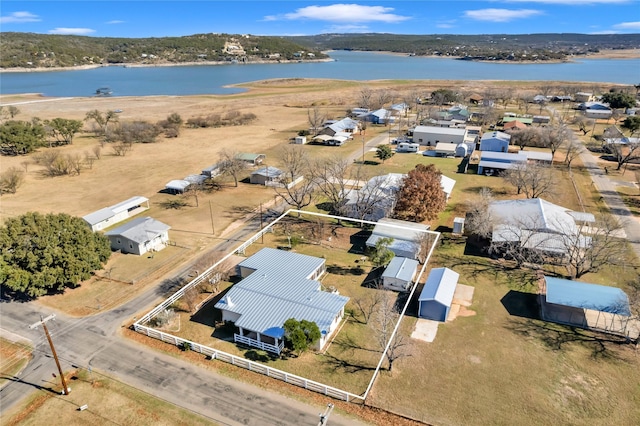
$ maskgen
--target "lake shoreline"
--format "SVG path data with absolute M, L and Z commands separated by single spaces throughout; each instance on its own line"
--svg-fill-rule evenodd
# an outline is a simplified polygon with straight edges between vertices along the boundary
M 132 63 L 110 64 L 93 64 L 65 67 L 46 67 L 32 68 L 24 67 L 0 68 L 0 74 L 5 73 L 55 72 L 60 71 L 78 71 L 112 67 L 135 68 L 173 67 L 196 66 L 244 65 L 261 64 L 277 64 L 314 63 L 332 62 L 336 60 L 332 58 L 324 59 L 286 60 L 253 60 L 249 62 L 235 62 L 223 61 L 171 63 Z M 613 60 L 640 59 L 640 49 L 620 49 L 618 50 L 608 50 L 581 56 L 571 56 L 565 59 L 549 60 L 524 60 L 520 61 L 500 60 L 467 59 L 461 56 L 416 55 L 417 58 L 433 58 L 459 60 L 466 60 L 472 62 L 507 64 L 554 64 L 575 62 L 582 59 L 609 59 Z M 412 55 L 405 53 L 386 51 L 361 51 L 372 53 L 406 57 Z

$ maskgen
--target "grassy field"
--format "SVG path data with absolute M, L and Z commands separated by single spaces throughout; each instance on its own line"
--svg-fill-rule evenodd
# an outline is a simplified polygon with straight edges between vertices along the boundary
M 0 388 L 5 384 L 9 377 L 13 377 L 26 366 L 31 357 L 31 347 L 24 343 L 14 342 L 0 337 Z
M 68 396 L 61 396 L 51 392 L 37 391 L 22 405 L 2 414 L 2 424 L 7 426 L 20 425 L 39 425 L 48 424 L 65 425 L 112 424 L 138 426 L 149 425 L 165 425 L 169 426 L 188 425 L 208 425 L 217 424 L 212 420 L 195 414 L 117 381 L 106 377 L 95 371 L 89 373 L 83 370 L 71 374 L 67 382 L 72 391 Z M 81 412 L 77 409 L 85 404 L 89 407 Z

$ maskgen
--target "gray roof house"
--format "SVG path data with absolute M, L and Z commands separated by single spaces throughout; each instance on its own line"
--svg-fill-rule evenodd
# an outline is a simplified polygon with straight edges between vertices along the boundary
M 576 245 L 580 247 L 588 247 L 591 243 L 590 237 L 582 234 L 582 226 L 594 222 L 595 218 L 592 214 L 573 211 L 538 198 L 526 199 L 497 201 L 490 204 L 489 209 L 490 220 L 494 221 L 491 241 L 499 245 L 518 244 L 523 248 L 556 255 L 563 255 Z
M 222 311 L 223 320 L 233 322 L 239 331 L 233 335 L 236 342 L 279 354 L 283 348 L 284 331 L 283 326 L 286 320 L 292 318 L 316 322 L 321 332 L 321 338 L 315 349 L 322 349 L 338 326 L 344 314 L 344 307 L 349 299 L 334 292 L 323 291 L 321 283 L 317 280 L 325 271 L 325 259 L 269 248 L 264 248 L 238 265 L 238 273 L 243 279 L 232 287 L 228 292 L 214 307 Z
M 84 216 L 83 218 L 94 232 L 100 230 L 107 228 L 120 222 L 141 212 L 149 209 L 149 201 L 146 197 L 138 196 L 133 197 L 114 205 L 99 210 Z
M 250 175 L 250 183 L 253 184 L 267 185 L 277 183 L 280 179 L 284 172 L 277 168 L 270 166 L 266 166 L 254 171 Z
M 418 317 L 436 321 L 445 322 L 449 313 L 459 278 L 459 274 L 448 268 L 432 268 L 418 299 Z
M 384 271 L 381 277 L 384 288 L 397 291 L 405 291 L 409 290 L 416 272 L 419 266 L 419 262 L 413 259 L 395 256 L 390 262 Z
M 366 242 L 366 247 L 375 247 L 376 242 L 381 238 L 393 238 L 392 244 L 388 247 L 397 257 L 404 257 L 412 259 L 417 259 L 420 251 L 420 243 L 421 239 L 429 229 L 429 225 L 425 225 L 411 222 L 394 219 L 384 218 L 378 221 L 373 230 L 371 235 Z
M 504 152 L 504 153 L 508 152 L 508 148 L 511 140 L 511 135 L 499 131 L 490 132 L 484 133 L 480 141 L 480 151 Z
M 265 160 L 266 156 L 265 154 L 243 153 L 238 153 L 237 158 L 246 162 L 250 164 L 251 165 L 255 166 L 259 165 Z
M 133 220 L 117 228 L 107 232 L 105 234 L 110 240 L 112 250 L 120 250 L 125 253 L 129 253 L 141 255 L 151 251 L 158 251 L 164 248 L 169 241 L 168 232 L 170 226 L 165 224 L 150 217 L 141 217 Z

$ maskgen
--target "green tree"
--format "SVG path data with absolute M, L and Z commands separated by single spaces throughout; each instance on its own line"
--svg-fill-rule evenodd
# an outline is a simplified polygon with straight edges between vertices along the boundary
M 287 319 L 283 326 L 285 333 L 284 333 L 285 341 L 294 353 L 300 354 L 316 343 L 321 338 L 321 333 L 316 323 L 305 320 L 298 321 L 294 318 Z
M 62 118 L 55 118 L 52 120 L 45 120 L 44 124 L 48 127 L 49 133 L 59 144 L 72 144 L 74 135 L 81 129 L 83 125 L 82 121 Z
M 630 116 L 626 117 L 621 126 L 622 127 L 629 130 L 631 134 L 632 134 L 640 130 L 640 116 L 636 115 L 634 116 Z
M 45 215 L 35 212 L 30 212 L 23 215 L 8 219 L 4 226 L 0 228 L 0 285 L 5 293 L 12 293 L 19 297 L 35 298 L 50 292 L 61 292 L 67 287 L 75 287 L 82 281 L 88 279 L 92 272 L 102 267 L 111 254 L 109 240 L 101 234 L 92 232 L 82 219 L 65 214 L 49 214 Z
M 375 244 L 373 251 L 369 257 L 370 260 L 375 267 L 381 267 L 387 265 L 391 260 L 394 256 L 394 254 L 388 247 L 393 243 L 394 239 L 390 237 L 384 237 L 378 239 Z
M 611 108 L 617 109 L 618 108 L 632 108 L 635 104 L 635 97 L 631 94 L 622 92 L 614 91 L 602 95 L 602 101 L 609 104 Z
M 104 113 L 100 112 L 100 111 L 96 109 L 90 111 L 86 113 L 85 117 L 85 121 L 93 120 L 94 124 L 97 126 L 94 130 L 97 136 L 102 136 L 106 135 L 110 123 L 118 121 L 118 117 L 116 112 L 111 110 Z
M 377 146 L 376 155 L 375 153 L 376 158 L 381 159 L 384 165 L 385 160 L 390 158 L 393 156 L 393 152 L 390 146 L 386 144 L 382 144 Z
M 3 155 L 24 155 L 32 152 L 43 144 L 45 137 L 45 131 L 43 126 L 39 124 L 22 121 L 9 121 L 0 125 L 0 150 Z
M 441 211 L 445 208 L 446 202 L 446 196 L 443 190 L 441 180 L 441 172 L 432 164 L 427 165 L 423 164 L 418 164 L 414 169 L 410 171 L 404 180 L 397 196 L 397 200 L 394 212 L 394 216 L 399 219 L 417 222 L 435 219 Z

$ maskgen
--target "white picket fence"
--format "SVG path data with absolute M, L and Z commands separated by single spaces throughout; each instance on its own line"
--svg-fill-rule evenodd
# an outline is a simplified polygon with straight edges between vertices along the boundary
M 364 401 L 364 397 L 339 389 L 302 377 L 289 373 L 240 357 L 194 342 L 135 323 L 134 326 L 135 331 L 148 336 L 177 346 L 183 348 L 185 343 L 189 345 L 190 350 L 207 356 L 212 360 L 219 360 L 276 379 L 319 393 L 329 396 L 336 399 L 352 402 L 357 400 Z

